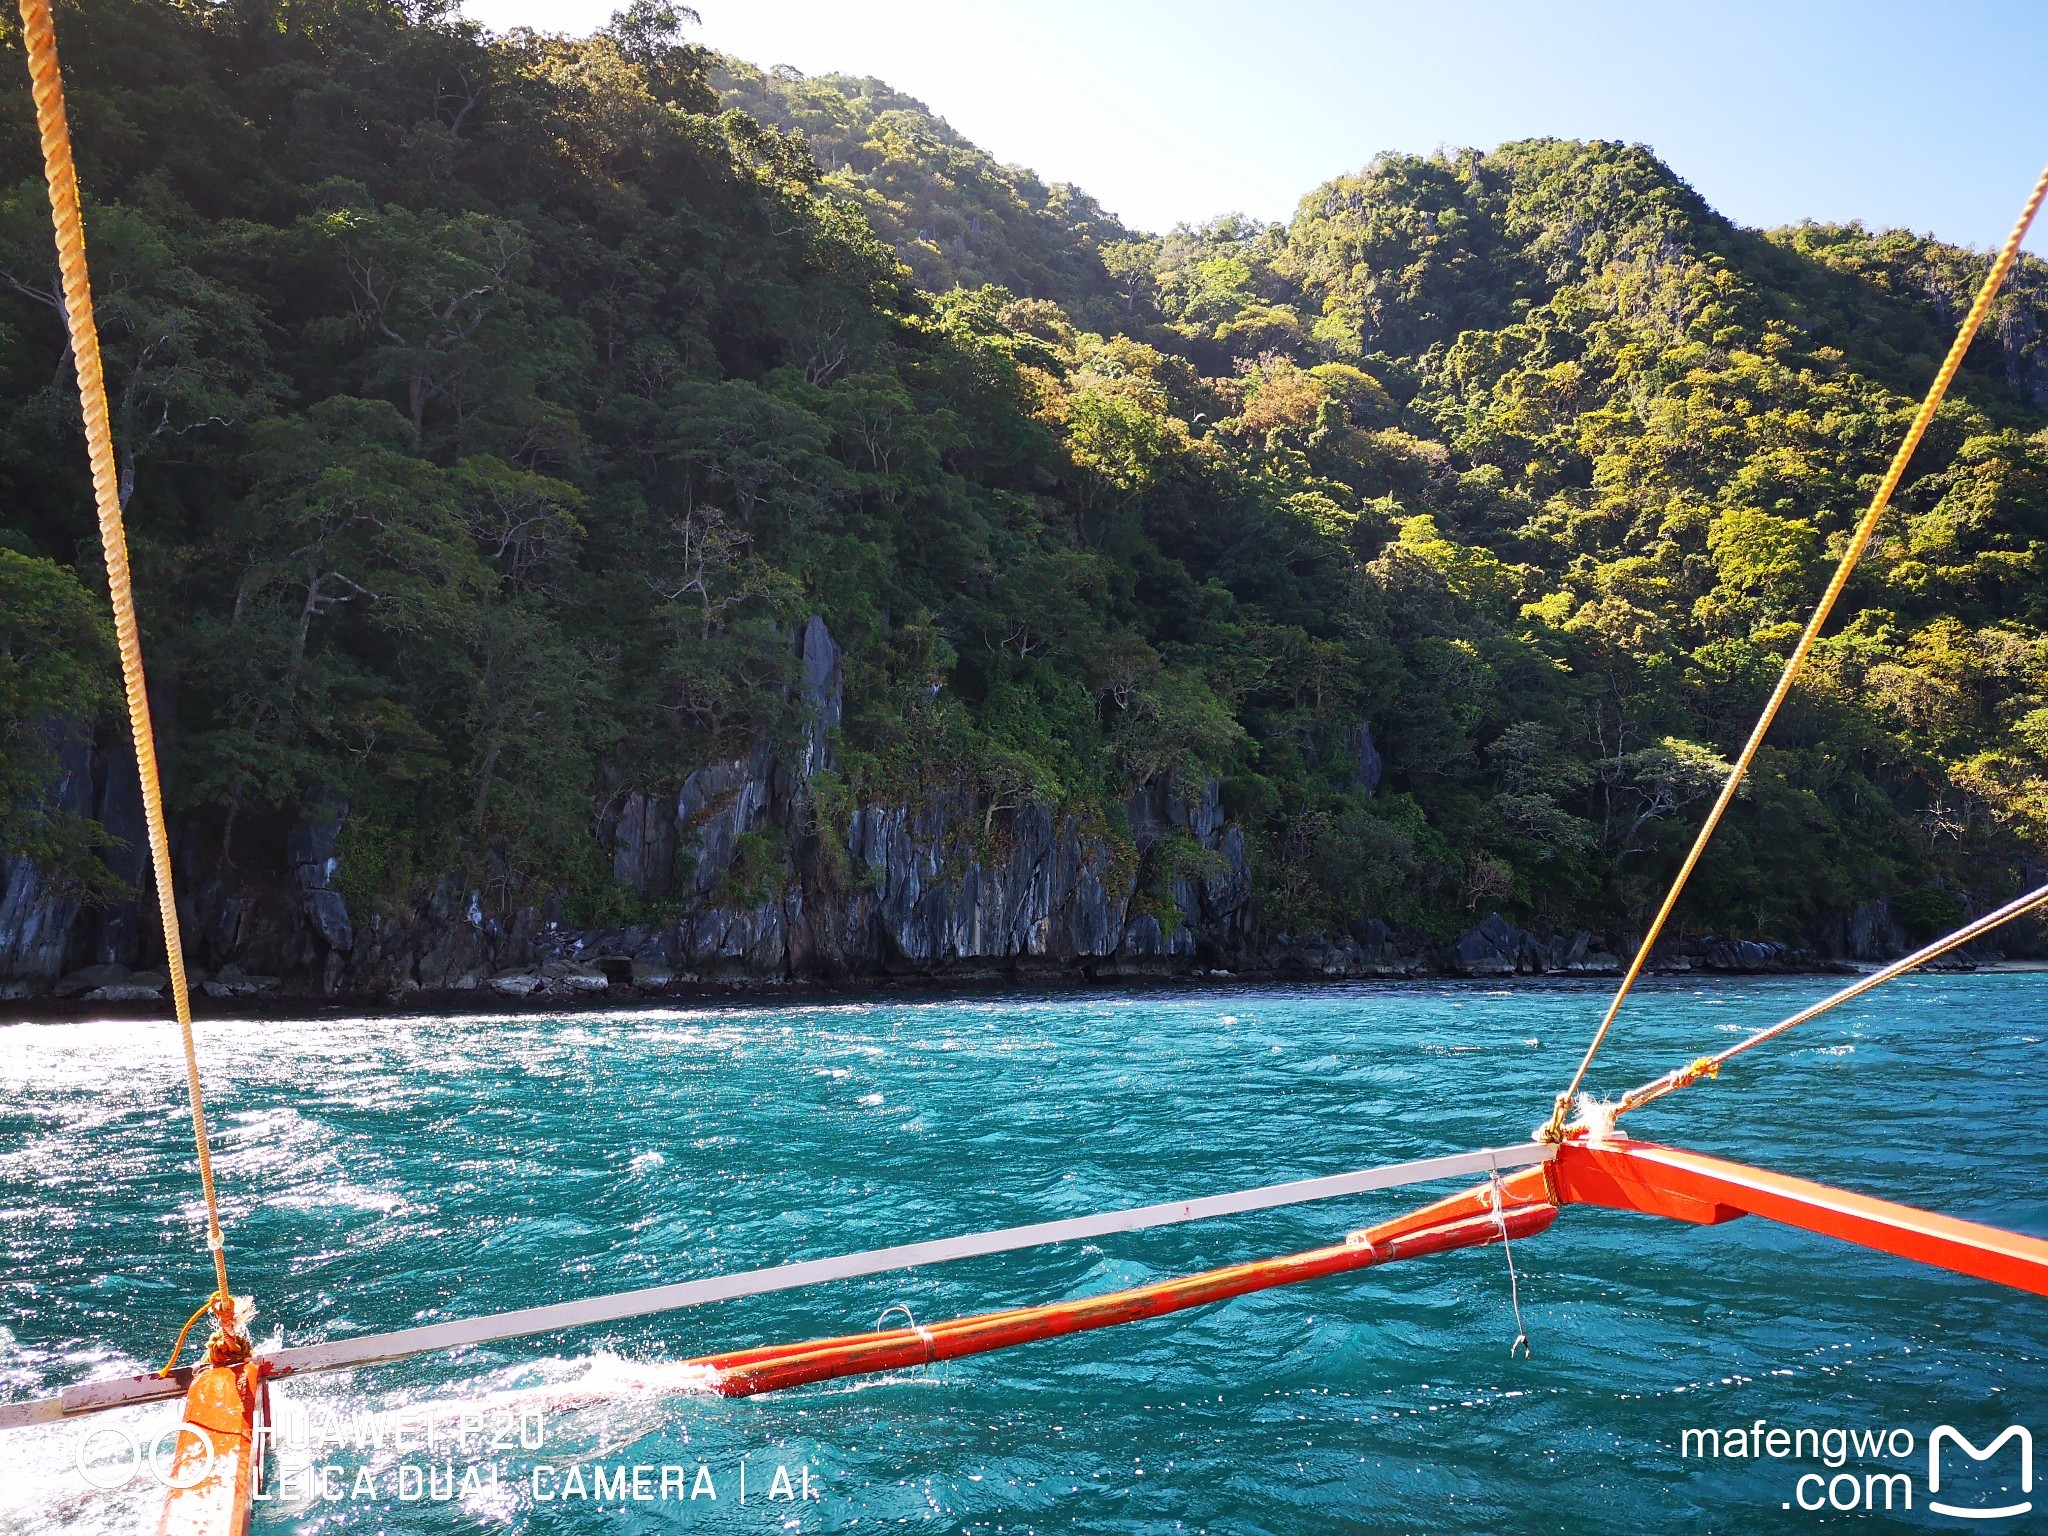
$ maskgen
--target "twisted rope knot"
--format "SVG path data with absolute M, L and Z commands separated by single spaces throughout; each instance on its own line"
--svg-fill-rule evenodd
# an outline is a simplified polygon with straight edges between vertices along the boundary
M 1685 1087 L 1704 1078 L 1717 1079 L 1722 1063 L 1717 1057 L 1704 1056 L 1694 1060 L 1685 1067 L 1673 1074 L 1673 1087 Z

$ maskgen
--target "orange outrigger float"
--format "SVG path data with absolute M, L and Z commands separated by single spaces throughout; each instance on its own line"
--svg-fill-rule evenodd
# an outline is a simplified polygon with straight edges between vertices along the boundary
M 159 1527 L 160 1536 L 244 1536 L 260 1474 L 262 1444 L 268 1419 L 268 1390 L 261 1361 L 250 1360 L 240 1364 L 199 1367 L 186 1394 L 183 1427 L 167 1481 L 170 1485 Z

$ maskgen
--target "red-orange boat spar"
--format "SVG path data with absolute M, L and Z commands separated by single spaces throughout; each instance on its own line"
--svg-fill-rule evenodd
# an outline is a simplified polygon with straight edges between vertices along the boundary
M 695 1361 L 715 1371 L 714 1387 L 727 1396 L 745 1396 L 836 1378 L 912 1367 L 1177 1312 L 1262 1290 L 1364 1269 L 1390 1261 L 1535 1235 L 1549 1226 L 1563 1205 L 1605 1206 L 1710 1226 L 1750 1214 L 1972 1276 L 2048 1296 L 2048 1242 L 1699 1154 L 1642 1142 L 1619 1140 L 1598 1145 L 1568 1140 L 1554 1160 L 1457 1194 L 1355 1234 L 1341 1245 L 1209 1271 L 1096 1297 L 950 1320 L 936 1324 L 723 1353 Z

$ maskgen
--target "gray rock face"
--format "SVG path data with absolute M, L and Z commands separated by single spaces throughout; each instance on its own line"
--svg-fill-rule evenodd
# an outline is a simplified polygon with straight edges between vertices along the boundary
M 80 903 L 55 888 L 41 870 L 25 856 L 0 861 L 0 998 L 40 993 L 66 971 L 73 927 L 79 917 Z M 85 817 L 93 812 L 92 753 L 90 739 L 82 725 L 74 721 L 54 721 L 45 728 L 46 740 L 57 758 L 57 775 L 45 794 L 45 803 L 61 812 Z
M 32 996 L 40 984 L 62 973 L 77 905 L 56 894 L 34 864 L 25 857 L 15 857 L 0 867 L 0 972 L 7 979 L 0 983 L 0 997 Z
M 1892 916 L 1888 899 L 1880 898 L 1859 906 L 1850 913 L 1844 925 L 1841 948 L 1848 958 L 1863 961 L 1886 961 L 1902 955 L 1907 947 L 1905 935 L 1899 930 Z
M 1779 969 L 1786 963 L 1787 946 L 1781 943 L 1749 940 L 1723 940 L 1709 936 L 1701 940 L 1695 948 L 1693 959 L 1695 965 L 1703 969 L 1740 973 L 1763 972 Z
M 1107 957 L 1122 941 L 1130 882 L 1113 871 L 1114 850 L 1103 838 L 1084 833 L 1071 816 L 1056 821 L 1047 807 L 1030 803 L 1005 816 L 1001 838 L 978 838 L 986 821 L 977 804 L 959 797 L 942 797 L 918 806 L 863 806 L 854 816 L 849 849 L 872 883 L 847 905 L 847 950 L 879 955 L 888 967 L 928 968 L 959 961 Z
M 1370 722 L 1360 722 L 1353 733 L 1351 742 L 1354 760 L 1352 785 L 1362 794 L 1369 797 L 1375 792 L 1383 777 L 1384 767 L 1382 758 L 1375 745 Z
M 1603 947 L 1595 948 L 1594 936 L 1582 929 L 1568 936 L 1561 933 L 1553 937 L 1549 945 L 1550 963 L 1548 968 L 1553 972 L 1602 975 L 1620 973 L 1624 968 L 1624 961 Z
M 1218 783 L 1183 785 L 1164 777 L 1133 787 L 1124 804 L 1130 839 L 1039 802 L 994 808 L 966 787 L 856 805 L 842 827 L 820 816 L 818 776 L 832 770 L 843 705 L 842 655 L 823 621 L 812 617 L 792 639 L 798 733 L 781 750 L 764 738 L 740 755 L 694 767 L 674 794 L 613 782 L 597 831 L 616 878 L 639 896 L 674 904 L 666 920 L 592 932 L 563 927 L 558 910 L 492 911 L 479 891 L 446 875 L 404 909 L 351 914 L 334 883 L 348 806 L 336 797 L 312 794 L 269 858 L 250 848 L 241 870 L 225 867 L 193 826 L 178 831 L 180 887 L 190 963 L 208 996 L 475 990 L 534 1000 L 705 982 L 890 975 L 1252 973 L 1336 977 L 1617 972 L 1616 944 L 1582 931 L 1538 937 L 1495 912 L 1447 945 L 1362 914 L 1334 935 L 1255 933 L 1244 829 L 1229 820 Z M 162 979 L 129 970 L 145 948 L 134 913 L 88 921 L 18 860 L 0 870 L 0 995 L 155 995 Z M 125 828 L 134 786 L 112 757 L 97 765 L 82 732 L 60 740 L 63 772 L 49 790 L 51 804 Z M 1658 966 L 1767 971 L 1787 963 L 1783 945 L 1705 938 L 1660 951 Z M 1845 921 L 1846 947 L 1859 955 L 1897 940 L 1887 909 L 1875 902 Z M 1369 725 L 1353 732 L 1356 788 L 1371 793 L 1382 771 Z
M 340 866 L 335 849 L 348 813 L 347 800 L 318 794 L 308 797 L 286 840 L 287 859 L 307 923 L 329 950 L 345 954 L 355 946 L 355 931 L 343 897 L 329 883 Z
M 758 829 L 775 796 L 776 761 L 766 740 L 757 743 L 748 757 L 709 765 L 686 777 L 677 799 L 674 820 L 691 873 L 691 884 L 698 895 L 709 893 L 731 866 L 742 835 Z
M 1127 923 L 1118 951 L 1120 959 L 1135 961 L 1161 959 L 1172 953 L 1184 952 L 1177 947 L 1171 949 L 1159 919 L 1151 913 L 1141 913 Z M 1179 941 L 1188 931 L 1183 927 L 1177 929 L 1173 941 Z
M 1539 972 L 1546 969 L 1545 947 L 1534 934 L 1510 925 L 1498 912 L 1494 912 L 1451 945 L 1453 968 L 1471 976 L 1513 975 L 1519 972 Z
M 636 958 L 631 962 L 630 983 L 635 986 L 659 989 L 672 985 L 675 979 L 674 971 L 666 962 L 657 958 Z
M 1997 312 L 1996 333 L 2008 384 L 2028 398 L 2037 409 L 2048 409 L 2048 344 L 2044 344 L 2035 315 L 2035 303 L 2019 302 L 2022 295 L 2038 303 L 2044 285 L 2037 274 L 2022 266 L 2008 282 L 2008 296 Z
M 389 990 L 409 980 L 426 989 L 469 989 L 497 970 L 512 965 L 517 957 L 516 936 L 482 910 L 479 894 L 444 878 L 425 901 L 403 916 L 381 912 L 369 920 L 353 954 L 346 983 L 362 990 Z
M 230 964 L 202 983 L 201 989 L 208 996 L 219 999 L 253 995 L 275 990 L 279 985 L 279 977 L 247 974 L 240 966 Z
M 799 635 L 798 653 L 801 664 L 802 711 L 804 734 L 804 754 L 797 770 L 806 781 L 830 764 L 833 735 L 839 728 L 843 710 L 843 680 L 840 648 L 833 640 L 822 617 L 812 615 Z
M 780 898 L 747 908 L 707 907 L 683 924 L 680 932 L 681 950 L 691 969 L 714 974 L 742 974 L 779 978 L 789 974 L 789 914 Z M 800 893 L 791 892 L 788 899 L 800 905 Z
M 83 1000 L 87 1002 L 133 1002 L 160 1001 L 163 995 L 163 985 L 152 986 L 141 980 L 133 980 L 101 986 L 83 995 Z
M 789 761 L 760 741 L 746 755 L 705 765 L 685 777 L 669 815 L 656 798 L 640 790 L 623 794 L 611 834 L 614 872 L 642 894 L 660 894 L 665 871 L 683 911 L 672 922 L 613 931 L 576 934 L 523 913 L 509 922 L 484 913 L 473 896 L 443 887 L 410 916 L 379 915 L 362 927 L 341 979 L 343 987 L 385 991 L 482 985 L 515 996 L 544 996 L 610 984 L 655 987 L 699 980 L 968 972 L 1081 966 L 1185 968 L 1203 947 L 1240 945 L 1251 924 L 1242 832 L 1226 821 L 1218 784 L 1187 793 L 1166 782 L 1144 786 L 1131 797 L 1134 849 L 1038 803 L 996 810 L 966 790 L 936 793 L 913 802 L 860 804 L 843 829 L 818 826 L 809 785 L 833 763 L 832 733 L 841 710 L 838 650 L 820 622 L 798 637 L 805 737 Z M 1141 888 L 1168 893 L 1174 918 L 1131 910 Z M 599 954 L 617 957 L 616 966 L 590 966 Z
M 558 959 L 544 963 L 541 969 L 541 978 L 555 989 L 571 993 L 604 991 L 610 984 L 610 977 L 601 967 L 575 961 Z
M 1443 960 L 1443 969 L 1471 976 L 1497 976 L 1543 974 L 1611 975 L 1625 969 L 1623 960 L 1584 931 L 1554 934 L 1546 941 L 1528 930 L 1516 928 L 1496 912 L 1453 942 Z M 1660 971 L 1710 970 L 1741 973 L 1784 970 L 1792 959 L 1786 945 L 1774 942 L 1720 939 L 1708 934 L 1698 939 L 1661 944 L 1653 956 L 1652 969 Z
M 51 987 L 51 996 L 66 997 L 81 995 L 101 987 L 127 981 L 132 973 L 127 965 L 120 963 L 96 963 L 63 976 Z
M 1132 791 L 1125 807 L 1140 858 L 1139 889 L 1157 884 L 1162 877 L 1178 915 L 1169 922 L 1148 911 L 1132 917 L 1118 951 L 1121 958 L 1132 961 L 1193 959 L 1203 947 L 1204 937 L 1217 952 L 1239 947 L 1249 931 L 1249 892 L 1241 828 L 1226 822 L 1217 780 L 1205 781 L 1198 794 L 1189 794 L 1169 777 L 1151 780 Z M 1190 842 L 1202 857 L 1187 861 Z
M 77 998 L 87 1002 L 126 1002 L 154 1000 L 161 997 L 169 983 L 168 973 L 163 970 L 130 971 L 126 966 L 115 964 L 97 964 L 66 975 L 56 984 L 52 995 Z
M 676 844 L 676 819 L 666 801 L 636 790 L 626 796 L 614 835 L 612 868 L 614 878 L 643 898 L 667 896 L 673 885 Z

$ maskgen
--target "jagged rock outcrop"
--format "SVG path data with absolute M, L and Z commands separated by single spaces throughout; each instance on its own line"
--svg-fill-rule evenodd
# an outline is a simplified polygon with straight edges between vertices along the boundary
M 1358 974 L 1387 977 L 1414 975 L 1428 968 L 1426 945 L 1415 939 L 1407 938 L 1378 916 L 1365 916 L 1353 920 L 1348 929 L 1347 937 L 1356 948 L 1360 969 Z
M 1036 802 L 994 809 L 965 788 L 929 794 L 912 801 L 858 805 L 844 828 L 818 826 L 811 787 L 818 774 L 835 768 L 833 738 L 843 709 L 840 653 L 822 620 L 813 617 L 799 634 L 801 749 L 788 763 L 762 740 L 746 756 L 704 766 L 683 780 L 671 820 L 661 824 L 648 796 L 627 796 L 614 836 L 614 869 L 644 895 L 672 886 L 686 896 L 687 915 L 672 928 L 614 942 L 644 965 L 692 976 L 893 974 L 1108 963 L 1118 967 L 1181 962 L 1249 927 L 1242 833 L 1225 821 L 1217 784 L 1190 795 L 1165 782 L 1141 786 L 1129 800 L 1136 863 L 1102 831 Z M 1149 875 L 1171 899 L 1166 912 L 1132 910 Z M 1171 843 L 1173 852 L 1192 855 L 1166 870 L 1147 865 Z M 805 844 L 825 837 L 838 842 L 829 857 Z
M 57 887 L 28 857 L 18 856 L 0 862 L 0 997 L 32 996 L 44 991 L 66 972 L 74 926 L 81 910 L 79 900 Z M 92 742 L 83 724 L 66 720 L 51 722 L 45 729 L 48 743 L 57 760 L 57 774 L 44 797 L 50 808 L 70 815 L 89 816 L 94 808 Z
M 865 884 L 846 902 L 845 937 L 848 956 L 866 953 L 890 969 L 932 969 L 950 964 L 1018 960 L 1087 960 L 1111 957 L 1122 943 L 1132 894 L 1131 875 L 1117 867 L 1116 851 L 1106 839 L 1034 802 L 991 820 L 971 798 L 954 794 L 911 806 L 864 806 L 854 816 L 848 843 Z
M 690 872 L 690 882 L 699 895 L 710 893 L 732 866 L 742 835 L 760 831 L 772 809 L 785 806 L 793 799 L 793 789 L 767 741 L 758 741 L 747 757 L 711 764 L 685 778 L 672 815 Z
M 1118 946 L 1119 959 L 1130 963 L 1193 959 L 1208 946 L 1216 959 L 1235 957 L 1250 934 L 1250 898 L 1241 828 L 1225 819 L 1218 782 L 1206 781 L 1198 795 L 1188 795 L 1167 776 L 1142 784 L 1128 797 L 1125 808 L 1141 863 L 1140 888 L 1148 872 L 1172 899 L 1165 911 L 1141 911 L 1129 918 Z
M 1789 946 L 1779 942 L 1718 938 L 1706 936 L 1693 946 L 1692 955 L 1694 967 L 1701 969 L 1741 973 L 1765 972 L 1784 968 L 1789 959 Z
M 1352 785 L 1358 792 L 1368 797 L 1374 794 L 1382 779 L 1384 770 L 1383 759 L 1376 747 L 1370 723 L 1361 721 L 1353 731 L 1351 742 L 1353 757 Z
M 2002 358 L 2006 382 L 2039 409 L 2048 410 L 2048 344 L 2044 344 L 2037 318 L 2037 307 L 2045 284 L 2037 271 L 2023 266 L 2009 282 L 2007 292 L 1996 311 L 1995 333 Z
M 1514 927 L 1495 912 L 1451 944 L 1450 951 L 1457 969 L 1467 975 L 1512 975 L 1522 970 L 1537 971 L 1542 969 L 1543 947 L 1534 934 Z
M 1839 951 L 1850 959 L 1869 962 L 1890 960 L 1904 953 L 1908 946 L 1906 937 L 1893 918 L 1888 898 L 1880 899 L 1857 906 L 1845 919 Z
M 273 831 L 274 865 L 257 857 L 265 832 L 245 819 L 234 865 L 210 842 L 181 827 L 176 851 L 190 967 L 203 992 L 218 999 L 276 992 L 383 993 L 479 990 L 506 997 L 555 996 L 706 981 L 1087 969 L 1104 973 L 1183 970 L 1240 955 L 1252 929 L 1242 830 L 1227 820 L 1218 784 L 1146 783 L 1129 797 L 1130 838 L 1038 802 L 993 807 L 967 787 L 856 805 L 833 826 L 818 806 L 820 776 L 833 772 L 844 687 L 840 650 L 822 619 L 811 618 L 793 638 L 797 732 L 786 748 L 762 738 L 741 755 L 695 767 L 672 794 L 616 783 L 600 825 L 615 878 L 641 898 L 673 906 L 669 920 L 606 930 L 572 929 L 555 910 L 493 911 L 480 892 L 446 876 L 404 911 L 351 912 L 338 884 L 349 806 L 340 796 L 314 791 Z M 84 956 L 63 936 L 44 940 L 23 989 L 44 992 Z M 138 985 L 118 964 L 101 983 Z
M 1619 972 L 1633 939 L 1578 931 L 1532 932 L 1493 912 L 1452 941 L 1433 940 L 1363 914 L 1341 932 L 1261 935 L 1255 930 L 1243 829 L 1228 819 L 1219 784 L 1156 779 L 1133 788 L 1123 807 L 1130 836 L 1038 802 L 992 807 L 968 786 L 845 806 L 835 779 L 838 826 L 820 805 L 844 704 L 841 651 L 820 617 L 794 635 L 796 729 L 781 748 L 764 737 L 739 756 L 694 767 L 673 793 L 613 782 L 599 826 L 618 882 L 672 911 L 666 920 L 599 930 L 568 927 L 555 907 L 495 912 L 478 890 L 445 876 L 404 911 L 351 912 L 338 884 L 349 807 L 342 797 L 317 791 L 268 831 L 274 865 L 247 856 L 235 866 L 187 825 L 174 839 L 193 982 L 214 999 L 277 993 L 384 994 L 478 990 L 509 998 L 574 996 L 710 982 L 904 975 L 1245 973 L 1329 977 L 1593 975 Z M 162 976 L 146 969 L 149 930 L 133 900 L 86 915 L 17 859 L 0 887 L 0 986 L 8 996 L 154 997 Z M 99 816 L 126 841 L 109 853 L 131 884 L 147 878 L 132 759 L 94 752 L 81 731 L 63 735 L 53 805 Z M 1779 970 L 1800 960 L 1782 945 L 1708 936 L 1660 945 L 1656 969 Z M 1820 947 L 1860 959 L 1889 958 L 1903 941 L 1883 901 L 1852 912 Z M 1353 733 L 1354 788 L 1371 794 L 1381 767 L 1368 724 Z M 252 849 L 262 838 L 248 827 L 237 844 Z
M 313 933 L 333 952 L 345 954 L 355 946 L 354 928 L 343 897 L 330 883 L 340 866 L 336 847 L 350 807 L 344 799 L 316 794 L 303 806 L 287 838 L 286 852 L 292 880 L 299 894 L 301 912 Z
M 676 817 L 664 797 L 655 796 L 639 789 L 626 794 L 612 834 L 612 871 L 614 879 L 644 898 L 666 896 L 672 887 L 676 848 Z
M 798 656 L 801 668 L 802 714 L 805 750 L 797 771 L 805 781 L 830 765 L 833 738 L 840 725 L 843 712 L 843 674 L 840 648 L 833 639 L 821 615 L 809 617 L 798 639 Z

